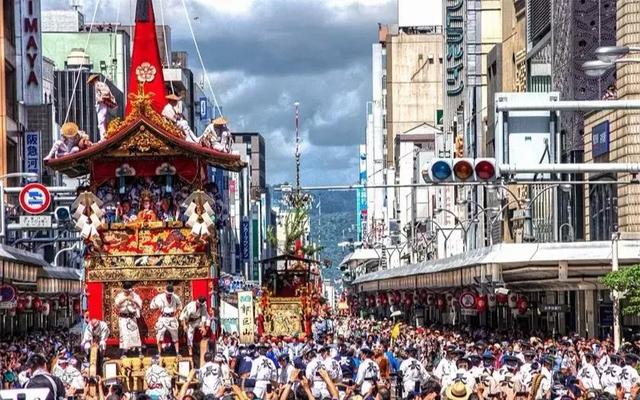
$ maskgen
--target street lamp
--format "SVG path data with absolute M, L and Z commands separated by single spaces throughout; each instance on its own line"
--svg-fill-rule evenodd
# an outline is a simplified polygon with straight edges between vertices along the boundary
M 603 46 L 596 49 L 595 54 L 597 58 L 601 61 L 608 63 L 613 63 L 618 60 L 626 56 L 631 52 L 635 52 L 640 51 L 640 47 L 634 47 L 612 46 Z
M 596 49 L 595 54 L 598 60 L 590 60 L 583 63 L 582 68 L 586 75 L 592 77 L 599 77 L 601 76 L 618 63 L 639 63 L 640 59 L 626 58 L 624 57 L 630 54 L 628 53 L 640 51 L 640 47 L 603 46 Z

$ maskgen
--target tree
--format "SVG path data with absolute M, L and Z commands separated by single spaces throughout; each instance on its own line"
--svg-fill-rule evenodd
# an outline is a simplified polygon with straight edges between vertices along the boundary
M 624 300 L 621 305 L 622 313 L 625 315 L 640 315 L 640 264 L 607 273 L 601 280 L 602 283 L 611 290 L 615 290 L 624 295 Z

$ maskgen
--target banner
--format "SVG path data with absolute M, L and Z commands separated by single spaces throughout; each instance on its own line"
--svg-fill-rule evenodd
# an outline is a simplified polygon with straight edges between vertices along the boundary
M 250 291 L 242 291 L 238 293 L 238 323 L 240 339 L 240 344 L 253 344 L 254 342 L 255 327 L 254 322 L 254 316 L 253 293 Z
M 40 140 L 40 132 L 36 131 L 28 131 L 24 133 L 24 171 L 30 173 L 34 173 L 40 176 L 41 170 Z
M 248 217 L 244 216 L 241 222 L 240 243 L 241 241 L 241 257 L 243 262 L 247 262 L 250 261 L 250 222 Z

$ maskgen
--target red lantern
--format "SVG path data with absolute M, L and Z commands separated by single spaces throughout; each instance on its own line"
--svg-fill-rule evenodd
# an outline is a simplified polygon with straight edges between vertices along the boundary
M 78 299 L 74 299 L 73 302 L 73 312 L 76 314 L 80 315 L 81 313 L 81 307 L 80 300 Z
M 426 290 L 422 289 L 418 292 L 419 294 L 419 302 L 423 304 L 427 304 L 428 294 L 428 293 Z
M 497 295 L 496 293 L 496 300 L 498 304 L 507 304 L 508 300 L 508 296 L 506 294 L 502 293 L 498 293 Z
M 380 293 L 379 295 L 382 306 L 387 306 L 389 302 L 388 294 L 386 293 Z
M 523 315 L 527 312 L 528 308 L 528 301 L 526 297 L 522 296 L 518 298 L 517 305 L 518 314 Z
M 482 295 L 478 295 L 477 297 L 476 295 L 476 308 L 478 312 L 485 312 L 487 308 L 487 301 L 486 296 Z
M 26 299 L 22 297 L 19 297 L 16 304 L 16 312 L 19 313 L 24 313 L 26 306 Z
M 409 291 L 406 291 L 404 294 L 404 305 L 408 307 L 412 306 L 413 304 L 413 293 Z
M 444 297 L 442 296 L 438 296 L 436 300 L 436 305 L 439 310 L 444 310 L 446 306 L 446 301 Z
M 508 302 L 509 308 L 511 308 L 513 309 L 517 307 L 517 303 L 519 296 L 515 293 L 510 293 L 508 297 Z
M 40 312 L 42 311 L 43 303 L 43 301 L 37 296 L 35 296 L 32 303 L 33 307 L 34 310 Z
M 59 307 L 62 308 L 66 308 L 67 306 L 67 296 L 65 293 L 61 293 L 59 296 Z

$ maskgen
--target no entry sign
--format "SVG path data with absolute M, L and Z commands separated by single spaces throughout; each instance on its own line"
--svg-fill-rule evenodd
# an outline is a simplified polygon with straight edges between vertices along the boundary
M 51 201 L 51 196 L 49 191 L 44 185 L 37 183 L 31 183 L 24 186 L 19 195 L 19 202 L 22 209 L 26 212 L 32 214 L 40 214 L 49 208 Z

